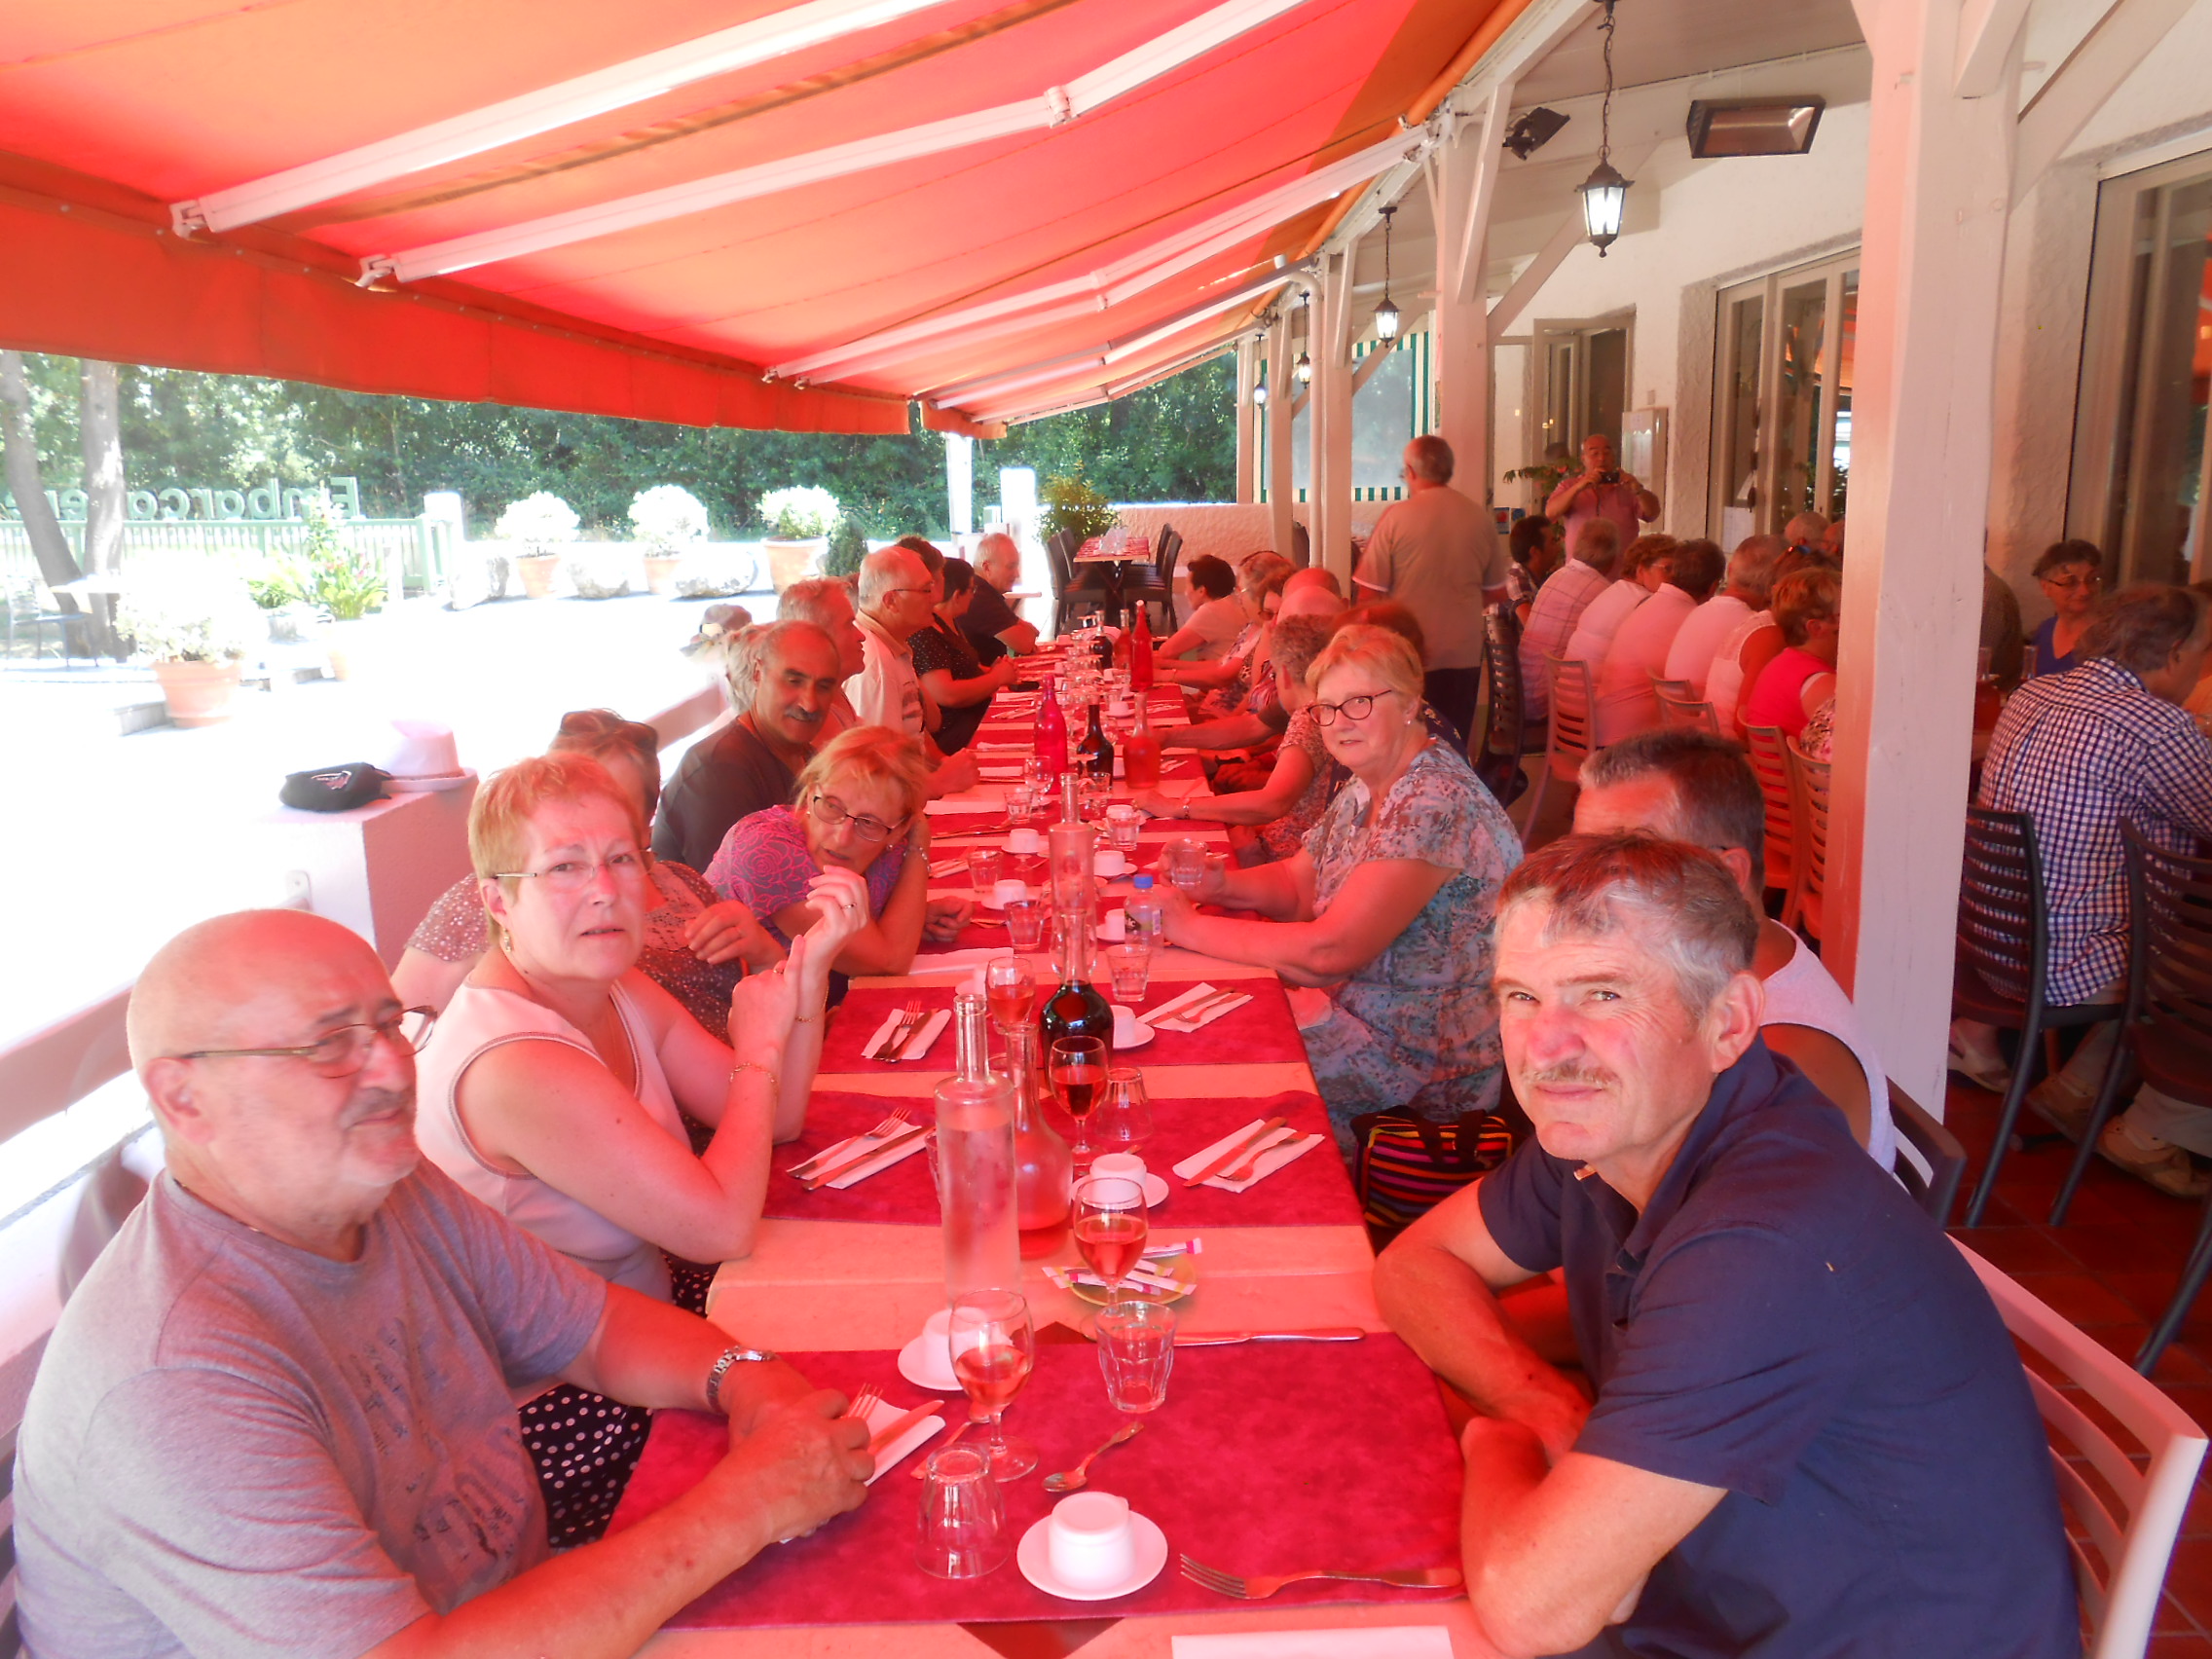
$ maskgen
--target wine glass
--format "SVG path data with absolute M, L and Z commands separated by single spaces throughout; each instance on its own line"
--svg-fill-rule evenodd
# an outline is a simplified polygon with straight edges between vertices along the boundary
M 984 1443 L 995 1478 L 1013 1481 L 1035 1470 L 1038 1460 L 1035 1449 L 1023 1441 L 1006 1439 L 999 1424 L 1005 1408 L 1020 1391 L 1034 1366 L 1035 1346 L 1031 1313 L 1023 1297 L 1015 1292 L 993 1290 L 963 1294 L 951 1304 L 947 1339 L 952 1367 L 970 1400 L 970 1421 L 985 1425 Z
M 986 966 L 986 993 L 991 1018 L 1005 1032 L 1027 1024 L 1031 1017 L 1038 990 L 1035 975 L 1029 964 L 1018 956 L 992 958 Z
M 1106 1045 L 1102 1038 L 1088 1036 L 1056 1038 L 1051 1045 L 1049 1059 L 1049 1078 L 1064 1109 L 1075 1123 L 1078 1134 L 1072 1151 L 1077 1168 L 1087 1167 L 1090 1155 L 1087 1137 L 1087 1121 L 1107 1077 Z
M 1133 1067 L 1110 1068 L 1088 1124 L 1092 1155 L 1136 1154 L 1151 1134 L 1153 1124 L 1148 1093 L 1140 1069 Z
M 1073 1191 L 1074 1236 L 1085 1262 L 1108 1283 L 1108 1307 L 1120 1305 L 1123 1282 L 1141 1257 L 1150 1230 L 1142 1182 L 1124 1175 L 1094 1175 L 1078 1182 Z

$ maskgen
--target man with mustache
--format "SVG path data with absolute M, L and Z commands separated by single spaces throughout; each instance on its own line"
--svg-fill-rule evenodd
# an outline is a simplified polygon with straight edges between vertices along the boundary
M 663 792 L 653 825 L 653 855 L 703 870 L 711 864 L 729 828 L 741 818 L 765 808 L 789 804 L 797 775 L 825 734 L 825 719 L 838 695 L 842 675 L 838 646 L 828 630 L 806 621 L 786 620 L 765 626 L 744 644 L 733 669 L 731 690 L 739 715 L 721 731 L 688 749 Z
M 15 1516 L 23 1637 L 40 1659 L 202 1654 L 296 1659 L 408 1659 L 502 1651 L 606 1659 L 632 1653 L 679 1607 L 767 1546 L 858 1506 L 871 1466 L 862 1423 L 841 1417 L 846 1401 L 690 1314 L 604 1281 L 495 1214 L 419 1158 L 414 1135 L 417 1018 L 399 1007 L 376 953 L 337 923 L 296 911 L 251 911 L 200 923 L 159 952 L 136 983 L 128 1015 L 131 1055 L 163 1134 L 168 1166 L 78 1288 L 50 1339 L 20 1429 Z M 692 1492 L 620 1535 L 547 1560 L 545 1512 L 513 1401 L 557 1377 L 639 1405 L 722 1411 L 730 1420 L 730 1453 Z
M 1501 887 L 1494 979 L 1506 1068 L 1536 1134 L 1497 1169 L 1415 1223 L 1378 1262 L 1377 1296 L 1392 1327 L 1478 1411 L 1465 1426 L 1462 1546 L 1470 1604 L 1493 1649 L 1509 1655 L 1903 1654 L 2067 1659 L 2081 1652 L 2073 1580 L 2046 1444 L 2018 1356 L 1980 1282 L 1936 1224 L 1857 1146 L 1840 1113 L 1760 1039 L 1759 918 L 1721 860 L 1699 846 L 1621 833 L 1568 836 L 1529 857 Z M 1530 1347 L 1500 1296 L 1562 1272 L 1575 1350 L 1595 1402 Z

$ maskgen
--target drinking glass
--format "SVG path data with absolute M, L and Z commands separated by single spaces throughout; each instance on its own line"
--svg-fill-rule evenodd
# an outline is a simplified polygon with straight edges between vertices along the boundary
M 1110 969 L 1115 1001 L 1133 1007 L 1144 998 L 1148 984 L 1151 954 L 1150 946 L 1145 941 L 1111 945 L 1106 952 Z
M 1133 805 L 1125 802 L 1110 804 L 1104 810 L 1111 844 L 1125 854 L 1133 853 L 1138 844 L 1144 815 Z
M 1087 1166 L 1090 1155 L 1087 1138 L 1087 1121 L 1107 1077 L 1106 1042 L 1098 1037 L 1081 1036 L 1057 1038 L 1051 1045 L 1049 1060 L 1049 1078 L 1063 1107 L 1074 1121 L 1078 1131 L 1073 1151 L 1076 1167 Z
M 967 861 L 973 889 L 977 905 L 987 903 L 992 896 L 1004 866 L 1004 855 L 1001 849 L 991 846 L 974 847 L 968 852 Z
M 1095 821 L 1103 814 L 1111 797 L 1112 778 L 1086 773 L 1079 783 L 1079 806 L 1086 822 Z
M 1073 1232 L 1083 1259 L 1098 1276 L 1108 1282 L 1108 1308 L 1120 1306 L 1124 1281 L 1141 1257 L 1150 1231 L 1142 1180 L 1113 1175 L 1091 1175 L 1078 1182 L 1073 1191 Z
M 1206 849 L 1203 842 L 1192 837 L 1184 837 L 1168 843 L 1165 852 L 1168 874 L 1172 883 L 1187 894 L 1195 892 L 1202 882 L 1205 870 Z
M 1038 797 L 1034 788 L 1026 784 L 1016 784 L 1008 786 L 1006 799 L 1010 826 L 1017 827 L 1034 825 L 1038 812 Z
M 1137 1298 L 1102 1309 L 1095 1321 L 1100 1366 L 1111 1404 L 1119 1411 L 1134 1416 L 1149 1413 L 1163 1404 L 1173 1360 L 1177 1315 L 1167 1305 Z
M 982 1577 L 1003 1565 L 1011 1552 L 1007 1537 L 1004 1498 L 986 1453 L 962 1445 L 938 1450 L 924 1462 L 917 1562 L 925 1572 L 942 1579 Z
M 1041 945 L 1046 918 L 1044 903 L 1035 899 L 1025 899 L 1005 905 L 1005 913 L 1013 946 L 1017 951 L 1037 950 Z
M 1002 1481 L 1020 1478 L 1038 1467 L 1034 1447 L 1004 1436 L 999 1422 L 1006 1407 L 1021 1390 L 1034 1365 L 1034 1330 L 1025 1299 L 1012 1291 L 993 1290 L 963 1294 L 952 1303 L 947 1337 L 953 1371 L 969 1397 L 971 1420 L 984 1426 L 982 1448 L 988 1456 L 991 1475 Z
M 1027 1025 L 1032 1017 L 1038 987 L 1031 965 L 1017 957 L 1000 957 L 989 960 L 985 972 L 986 991 L 991 1018 L 1003 1030 L 1008 1031 Z
M 1136 1153 L 1151 1136 L 1153 1125 L 1148 1091 L 1138 1067 L 1111 1067 L 1089 1121 L 1089 1141 L 1093 1157 Z
M 1042 756 L 1031 755 L 1022 759 L 1022 779 L 1033 797 L 1049 790 L 1050 782 L 1047 764 Z

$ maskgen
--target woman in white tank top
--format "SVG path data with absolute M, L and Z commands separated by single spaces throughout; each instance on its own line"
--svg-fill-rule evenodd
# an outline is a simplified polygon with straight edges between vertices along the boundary
M 809 894 L 819 919 L 778 967 L 740 981 L 732 998 L 726 1046 L 635 966 L 650 893 L 647 841 L 636 795 L 601 759 L 561 753 L 520 761 L 480 792 L 470 814 L 470 848 L 494 941 L 454 997 L 418 1064 L 418 1138 L 426 1157 L 489 1205 L 611 1281 L 667 1301 L 672 1281 L 662 1254 L 712 1264 L 750 1253 L 764 1199 L 771 1145 L 798 1134 L 819 1055 L 829 962 L 867 916 L 865 886 L 848 870 L 826 871 Z M 600 1535 L 644 1443 L 644 1415 L 564 1383 L 524 1408 L 524 1434 L 539 1466 L 553 1542 L 572 1546 Z M 678 1106 L 716 1130 L 703 1156 L 692 1155 Z

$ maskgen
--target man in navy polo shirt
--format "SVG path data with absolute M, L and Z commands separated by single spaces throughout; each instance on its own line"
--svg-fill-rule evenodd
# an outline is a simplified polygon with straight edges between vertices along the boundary
M 2081 1652 L 2073 1579 L 2045 1439 L 2015 1351 L 1980 1284 L 1939 1230 L 1858 1149 L 1841 1115 L 1758 1038 L 1764 993 L 1751 970 L 1758 920 L 1718 859 L 1685 844 L 1617 833 L 1565 838 L 1525 861 L 1500 895 L 1496 975 L 1506 1064 L 1537 1137 L 1484 1182 L 1417 1222 L 1378 1264 L 1377 1293 L 1393 1327 L 1483 1413 L 1467 1424 L 1463 1550 L 1473 1611 L 1495 1648 L 1514 1655 L 1927 1655 L 2066 1659 Z M 1564 1267 L 1574 1349 L 1597 1393 L 1594 1406 L 1519 1334 L 1496 1294 Z

